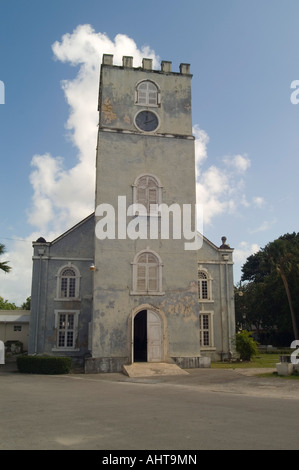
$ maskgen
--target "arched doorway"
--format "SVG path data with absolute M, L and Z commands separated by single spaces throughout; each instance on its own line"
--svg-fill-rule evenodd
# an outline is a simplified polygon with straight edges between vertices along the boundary
M 163 349 L 163 343 L 162 322 L 160 316 L 155 312 L 151 310 L 141 310 L 134 316 L 133 331 L 133 357 L 134 362 L 160 362 L 164 360 Z

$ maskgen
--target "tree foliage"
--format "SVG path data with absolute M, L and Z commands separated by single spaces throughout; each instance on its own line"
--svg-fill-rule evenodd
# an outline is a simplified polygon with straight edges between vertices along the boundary
M 10 303 L 8 300 L 4 300 L 4 298 L 0 296 L 0 310 L 16 310 L 17 308 L 17 307 L 14 303 Z
M 21 308 L 24 310 L 30 310 L 31 308 L 31 297 L 27 297 L 26 301 L 22 304 Z
M 299 288 L 299 233 L 284 235 L 269 243 L 257 253 L 249 256 L 242 268 L 242 281 L 247 282 L 236 289 L 236 322 L 248 328 L 249 324 L 254 325 L 258 333 L 262 332 L 276 338 L 281 337 L 280 341 L 291 341 L 298 338 Z
M 8 261 L 0 261 L 0 270 L 5 271 L 3 272 L 8 273 L 11 269 L 10 265 L 9 267 L 8 265 Z M 0 256 L 2 256 L 5 252 L 5 245 L 0 243 Z

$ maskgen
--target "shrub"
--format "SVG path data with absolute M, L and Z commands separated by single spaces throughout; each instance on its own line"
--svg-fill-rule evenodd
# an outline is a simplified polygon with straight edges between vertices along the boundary
M 23 343 L 17 340 L 9 340 L 5 342 L 5 346 L 6 352 L 13 354 L 18 354 L 23 353 Z
M 245 330 L 244 330 L 236 334 L 235 341 L 235 343 L 236 349 L 240 356 L 240 360 L 250 361 L 253 356 L 257 355 L 258 351 L 258 344 L 252 337 L 252 333 L 249 332 Z
M 17 359 L 17 365 L 19 372 L 25 373 L 42 374 L 56 375 L 57 374 L 66 374 L 70 372 L 72 361 L 70 357 L 41 356 L 32 356 L 19 356 Z

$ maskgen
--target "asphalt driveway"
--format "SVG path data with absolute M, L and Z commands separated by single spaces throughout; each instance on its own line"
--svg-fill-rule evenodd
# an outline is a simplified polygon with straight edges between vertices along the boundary
M 299 381 L 276 378 L 263 378 L 250 375 L 262 371 L 207 369 L 192 369 L 187 376 L 166 376 L 130 378 L 122 374 L 98 374 L 94 375 L 74 374 L 55 376 L 20 374 L 13 363 L 0 366 L 0 450 L 16 450 L 20 449 L 31 450 L 121 450 L 133 452 L 139 450 L 168 450 L 257 449 L 298 449 L 299 397 Z

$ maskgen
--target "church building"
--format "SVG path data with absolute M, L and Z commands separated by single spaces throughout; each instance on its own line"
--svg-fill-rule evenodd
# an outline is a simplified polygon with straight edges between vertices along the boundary
M 29 354 L 67 355 L 85 367 L 86 373 L 123 371 L 123 366 L 136 362 L 175 363 L 183 368 L 204 367 L 211 360 L 221 360 L 229 357 L 233 349 L 232 342 L 235 332 L 233 273 L 233 250 L 227 244 L 224 236 L 220 246 L 216 246 L 196 230 L 196 200 L 194 138 L 192 132 L 190 64 L 181 64 L 179 72 L 172 72 L 171 62 L 161 61 L 161 70 L 153 70 L 151 59 L 143 59 L 142 67 L 133 67 L 133 57 L 124 56 L 122 66 L 113 65 L 113 55 L 104 54 L 101 69 L 98 107 L 99 119 L 96 159 L 96 176 L 95 209 L 93 213 L 53 241 L 49 242 L 41 238 L 34 242 L 29 350 Z

